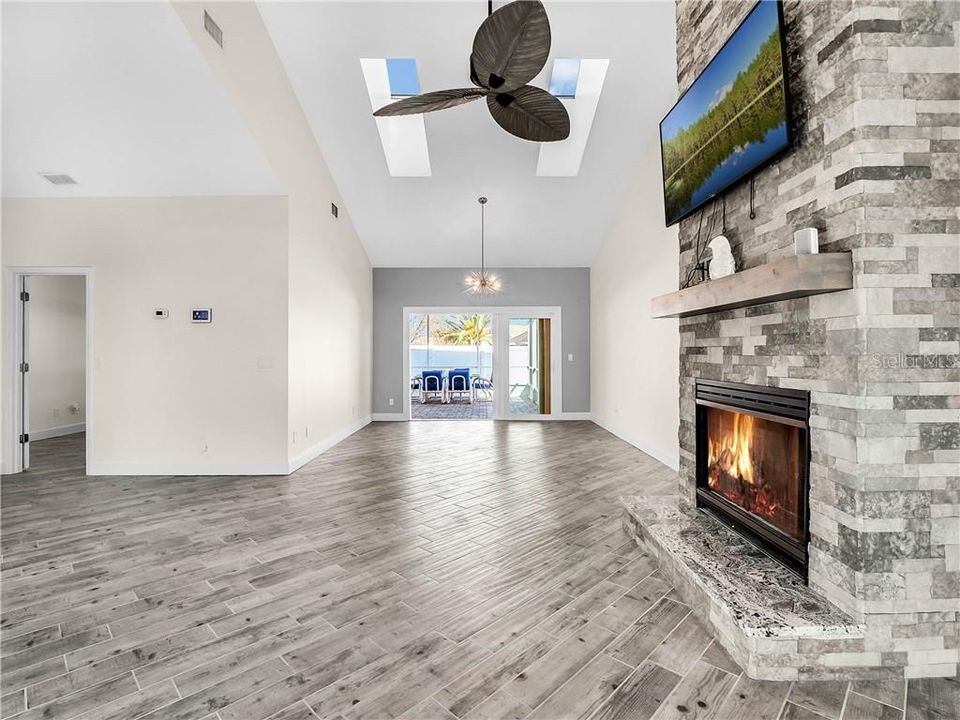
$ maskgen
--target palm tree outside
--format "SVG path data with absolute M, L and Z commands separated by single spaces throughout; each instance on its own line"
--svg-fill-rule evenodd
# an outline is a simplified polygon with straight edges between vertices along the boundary
M 468 314 L 466 315 L 454 315 L 445 317 L 445 326 L 437 329 L 437 337 L 442 343 L 453 345 L 472 345 L 476 347 L 478 375 L 481 371 L 481 346 L 492 344 L 492 328 L 490 315 L 484 314 Z

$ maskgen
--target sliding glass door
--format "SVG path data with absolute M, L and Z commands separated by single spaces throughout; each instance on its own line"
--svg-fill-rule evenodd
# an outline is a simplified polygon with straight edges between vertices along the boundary
M 552 323 L 550 318 L 523 318 L 508 318 L 508 403 L 506 409 L 510 416 L 551 415 L 551 337 Z
M 408 389 L 404 404 L 404 416 L 409 419 L 540 419 L 559 416 L 562 410 L 560 368 L 561 328 L 559 308 L 506 307 L 464 308 L 405 308 L 404 318 L 407 347 L 405 366 Z
M 536 419 L 559 414 L 559 376 L 557 372 L 557 356 L 559 352 L 559 311 L 521 308 L 515 311 L 505 311 L 497 315 L 495 342 L 495 350 L 499 368 L 503 368 L 501 383 L 496 383 L 497 397 L 496 416 L 502 419 Z

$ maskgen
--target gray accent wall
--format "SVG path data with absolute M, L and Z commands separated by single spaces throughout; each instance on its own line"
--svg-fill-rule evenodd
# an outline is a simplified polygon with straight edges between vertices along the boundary
M 557 306 L 561 307 L 562 359 L 562 412 L 588 412 L 590 408 L 590 276 L 588 268 L 528 268 L 495 270 L 504 279 L 504 289 L 493 297 L 464 294 L 463 278 L 472 268 L 373 268 L 373 413 L 402 413 L 406 381 L 404 377 L 404 348 L 403 308 L 408 307 L 474 307 Z M 396 398 L 394 407 L 389 406 L 389 397 Z M 575 357 L 572 363 L 567 358 L 570 353 Z

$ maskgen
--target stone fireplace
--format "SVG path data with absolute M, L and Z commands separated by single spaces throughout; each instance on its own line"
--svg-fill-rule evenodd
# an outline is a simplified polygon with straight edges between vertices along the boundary
M 657 552 L 666 575 L 752 677 L 816 679 L 957 676 L 960 647 L 960 368 L 960 220 L 957 216 L 960 82 L 957 3 L 945 1 L 784 1 L 789 81 L 796 126 L 796 146 L 781 159 L 726 195 L 723 210 L 706 208 L 703 228 L 720 216 L 740 271 L 792 256 L 795 229 L 817 227 L 821 252 L 850 252 L 853 270 L 852 290 L 700 313 L 680 320 L 680 502 L 640 499 L 628 509 L 628 527 Z M 758 552 L 702 512 L 704 491 L 710 489 L 710 449 L 702 446 L 700 389 L 706 380 L 809 394 L 807 584 L 792 581 Z M 679 0 L 677 4 L 677 59 L 679 92 L 691 83 L 752 6 L 752 2 Z M 680 281 L 692 274 L 699 231 L 697 214 L 680 223 Z M 750 493 L 728 446 L 718 495 Z M 744 426 L 724 415 L 719 432 L 743 435 Z M 792 458 L 793 439 L 781 438 Z
M 700 380 L 696 383 L 697 507 L 706 509 L 806 579 L 808 531 L 808 476 L 809 454 L 808 430 L 809 396 L 806 392 L 735 383 Z

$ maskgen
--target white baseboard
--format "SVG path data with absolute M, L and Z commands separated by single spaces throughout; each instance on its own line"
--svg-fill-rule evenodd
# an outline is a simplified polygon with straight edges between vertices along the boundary
M 369 423 L 371 418 L 367 416 L 316 443 L 286 462 L 248 463 L 227 461 L 208 463 L 190 461 L 169 463 L 161 462 L 134 463 L 126 462 L 98 462 L 88 464 L 87 473 L 91 475 L 183 476 L 209 476 L 230 475 L 239 476 L 262 475 L 275 475 L 284 476 L 290 474 Z
M 406 421 L 405 415 L 401 412 L 395 413 L 373 413 L 372 418 L 372 422 Z
M 362 428 L 371 422 L 371 416 L 366 416 L 316 443 L 311 447 L 290 459 L 287 473 L 292 473 Z
M 679 472 L 679 448 L 673 451 L 667 451 L 662 448 L 656 447 L 645 441 L 629 433 L 622 432 L 615 428 L 593 417 L 593 422 L 602 428 L 652 457 L 676 472 Z
M 127 476 L 210 476 L 230 475 L 239 476 L 262 475 L 288 475 L 288 465 L 282 462 L 252 463 L 225 461 L 207 463 L 194 461 L 176 462 L 108 462 L 87 463 L 87 475 L 106 476 L 122 475 Z
M 85 423 L 77 423 L 73 424 L 38 430 L 31 430 L 29 434 L 31 442 L 85 432 L 86 428 Z
M 588 421 L 592 420 L 592 414 L 589 412 L 562 412 L 558 418 L 548 418 L 551 419 L 555 419 L 569 421 Z

